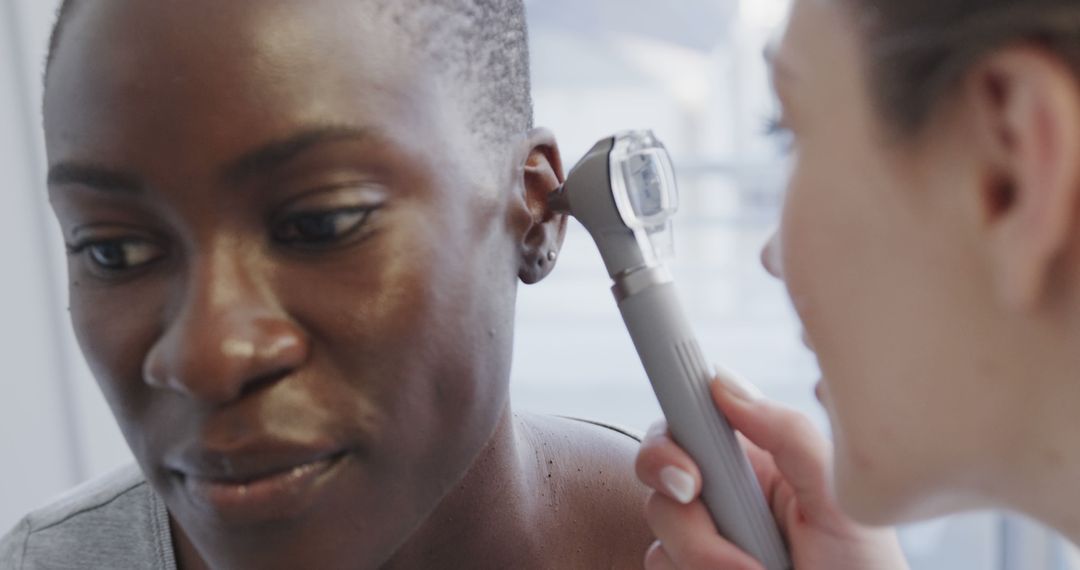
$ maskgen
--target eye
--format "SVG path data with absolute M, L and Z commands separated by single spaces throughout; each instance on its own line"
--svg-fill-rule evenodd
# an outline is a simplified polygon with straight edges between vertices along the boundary
M 335 244 L 357 232 L 364 225 L 374 208 L 364 207 L 351 207 L 320 212 L 302 212 L 289 215 L 273 228 L 273 239 L 281 244 L 307 246 L 322 246 Z
M 150 264 L 162 257 L 165 253 L 160 247 L 148 241 L 139 239 L 114 239 L 116 240 L 91 241 L 75 246 L 69 246 L 69 255 L 83 255 L 93 268 L 100 272 L 107 273 L 118 273 L 136 269 Z
M 793 132 L 785 120 L 782 116 L 778 115 L 766 119 L 763 131 L 765 135 L 773 139 L 782 153 L 787 154 L 793 150 L 795 143 L 795 137 Z

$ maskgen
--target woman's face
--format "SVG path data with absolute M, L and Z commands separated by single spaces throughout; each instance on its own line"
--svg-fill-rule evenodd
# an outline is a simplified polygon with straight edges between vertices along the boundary
M 979 388 L 976 358 L 970 357 L 980 330 L 978 305 L 984 292 L 968 286 L 978 272 L 951 217 L 959 210 L 957 189 L 972 182 L 954 165 L 963 147 L 946 127 L 933 126 L 911 143 L 891 138 L 870 97 L 859 32 L 845 6 L 828 0 L 796 0 L 788 27 L 772 55 L 775 87 L 783 104 L 783 122 L 794 134 L 793 164 L 781 229 L 764 256 L 773 273 L 782 276 L 824 373 L 819 393 L 830 415 L 836 446 L 835 476 L 839 498 L 847 510 L 865 522 L 880 523 L 924 516 L 957 507 L 955 489 L 971 487 L 970 474 L 979 467 L 981 442 L 993 437 L 994 414 L 1006 406 Z
M 46 97 L 46 130 L 50 167 L 50 196 L 70 250 L 70 310 L 79 341 L 138 462 L 181 526 L 213 563 L 223 567 L 331 567 L 343 560 L 374 566 L 397 548 L 469 468 L 505 411 L 518 250 L 510 204 L 515 193 L 488 179 L 487 162 L 477 163 L 460 108 L 443 97 L 394 26 L 377 26 L 348 2 L 170 2 L 112 2 L 76 7 L 50 74 Z

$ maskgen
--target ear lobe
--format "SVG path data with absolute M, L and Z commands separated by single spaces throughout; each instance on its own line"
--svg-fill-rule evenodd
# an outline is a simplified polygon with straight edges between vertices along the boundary
M 992 270 L 999 299 L 1012 310 L 1025 311 L 1034 309 L 1042 302 L 1056 261 L 1069 247 L 1076 231 L 1078 195 L 1080 191 L 1080 94 L 1073 71 L 1056 57 L 1032 48 L 1012 48 L 992 57 L 976 71 L 975 97 L 984 145 L 988 150 L 989 174 L 984 181 L 982 205 L 990 234 Z
M 533 284 L 543 280 L 554 268 L 566 234 L 567 216 L 553 211 L 548 204 L 548 196 L 560 187 L 564 179 L 561 156 L 553 134 L 545 129 L 533 129 L 527 139 L 528 148 L 523 169 L 524 204 L 528 212 L 528 225 L 522 234 L 519 277 L 526 284 Z

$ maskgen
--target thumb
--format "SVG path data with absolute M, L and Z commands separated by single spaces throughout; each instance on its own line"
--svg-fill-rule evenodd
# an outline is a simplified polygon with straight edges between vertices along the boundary
M 832 449 L 830 444 L 807 418 L 798 412 L 750 394 L 733 375 L 721 372 L 712 384 L 711 389 L 714 400 L 733 428 L 742 433 L 745 438 L 772 456 L 777 469 L 795 492 L 805 516 L 812 518 L 816 515 L 831 514 L 834 504 L 829 486 Z

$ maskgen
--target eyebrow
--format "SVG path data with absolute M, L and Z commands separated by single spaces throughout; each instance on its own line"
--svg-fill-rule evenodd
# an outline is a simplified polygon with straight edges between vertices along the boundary
M 335 125 L 320 125 L 303 129 L 285 138 L 268 143 L 244 154 L 226 164 L 221 170 L 221 178 L 235 185 L 259 174 L 279 167 L 307 151 L 320 145 L 346 140 L 369 141 L 380 138 L 373 129 Z M 80 185 L 107 192 L 115 192 L 125 194 L 140 194 L 146 187 L 136 175 L 93 163 L 74 161 L 62 161 L 50 167 L 47 178 L 48 186 Z
M 103 191 L 127 194 L 137 194 L 142 192 L 144 187 L 141 181 L 134 175 L 95 164 L 72 161 L 62 161 L 50 167 L 47 178 L 48 186 L 72 185 L 77 184 Z
M 342 141 L 357 141 L 366 142 L 380 138 L 373 129 L 348 126 L 328 125 L 306 128 L 283 139 L 271 142 L 253 150 L 228 163 L 221 171 L 221 177 L 232 184 L 238 184 L 256 175 L 279 167 L 307 151 L 320 145 Z

